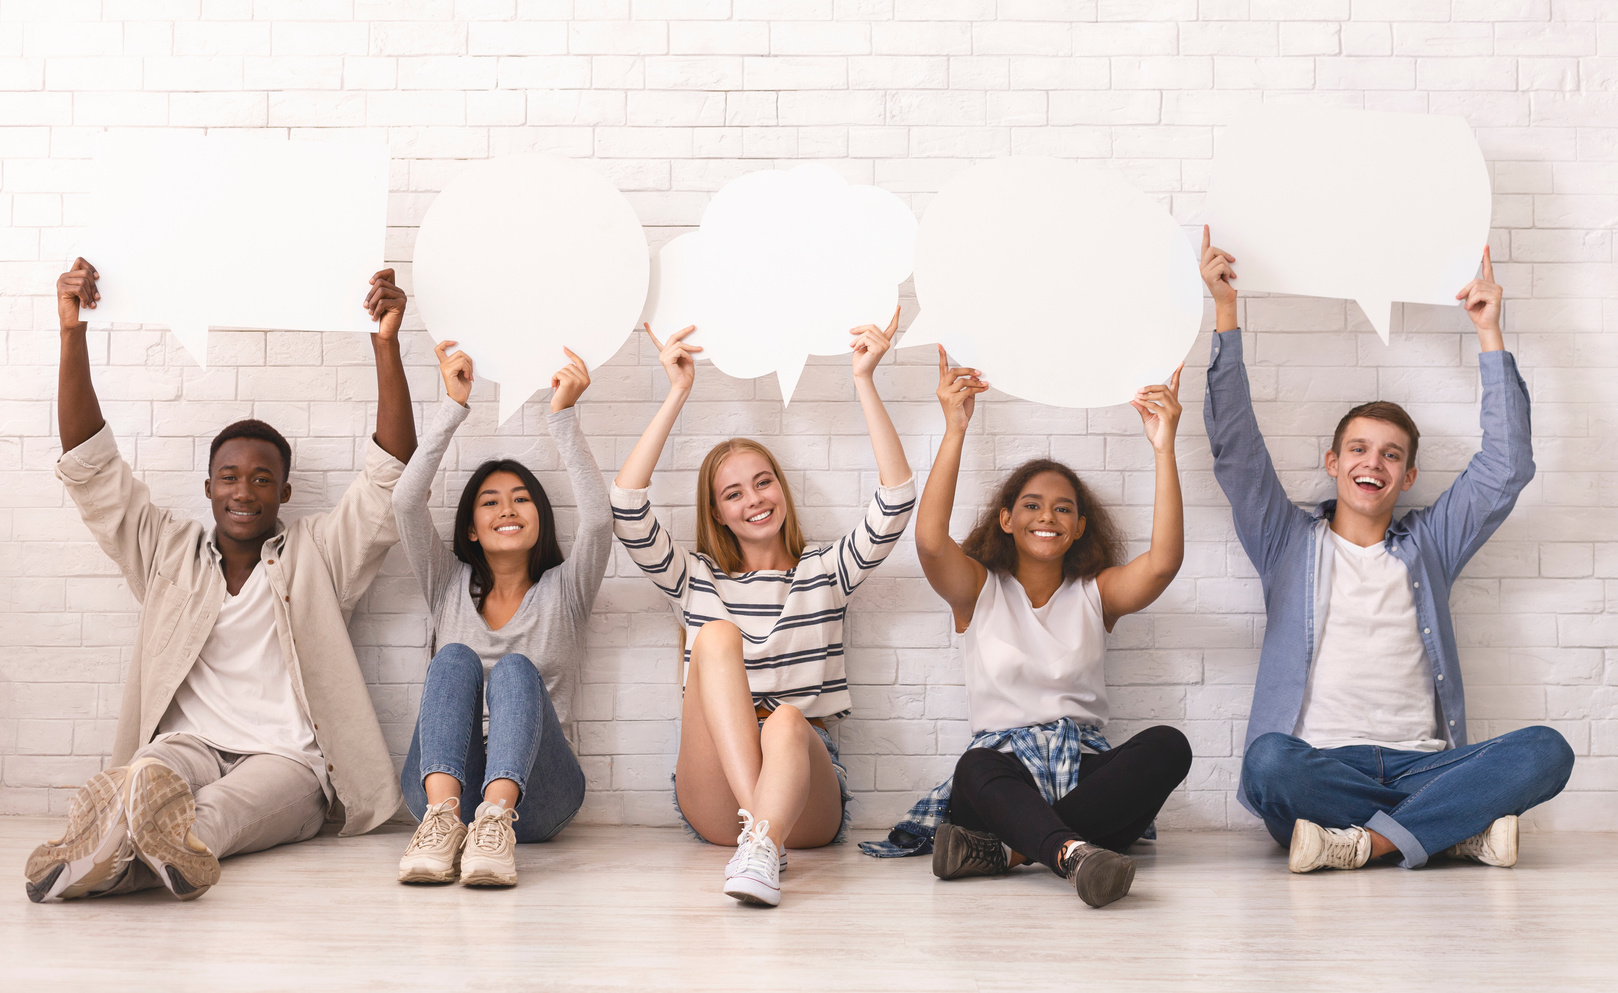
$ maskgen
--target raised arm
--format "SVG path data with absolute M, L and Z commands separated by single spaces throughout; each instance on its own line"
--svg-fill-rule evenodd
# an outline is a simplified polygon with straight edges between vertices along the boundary
M 1182 406 L 1177 399 L 1183 362 L 1170 378 L 1169 385 L 1144 387 L 1130 403 L 1141 415 L 1146 435 L 1154 450 L 1156 482 L 1152 533 L 1149 550 L 1124 565 L 1110 568 L 1097 575 L 1097 583 L 1102 602 L 1105 625 L 1109 632 L 1120 617 L 1141 610 L 1154 601 L 1174 579 L 1184 559 L 1183 505 L 1174 446 Z
M 897 432 L 877 392 L 874 382 L 874 370 L 889 349 L 898 326 L 899 312 L 897 308 L 886 330 L 871 324 L 850 330 L 855 337 L 851 342 L 853 375 L 878 466 L 879 480 L 883 486 L 897 486 L 912 478 L 913 472 L 907 461 Z
M 95 283 L 100 274 L 86 260 L 77 257 L 70 269 L 59 277 L 56 286 L 60 332 L 59 383 L 57 401 L 60 440 L 64 452 L 72 451 L 96 434 L 105 423 L 101 412 L 91 376 L 86 336 L 87 323 L 80 318 L 80 307 L 94 309 L 100 296 Z
M 975 396 L 988 388 L 977 369 L 949 366 L 943 345 L 939 346 L 939 382 L 936 394 L 944 411 L 945 431 L 919 503 L 915 533 L 917 555 L 929 584 L 951 607 L 957 632 L 964 631 L 970 623 L 988 570 L 965 553 L 949 532 L 966 430 L 975 409 Z
M 593 454 L 578 422 L 575 403 L 591 383 L 588 371 L 582 360 L 572 352 L 564 349 L 570 361 L 552 377 L 551 414 L 546 422 L 572 486 L 577 513 L 576 529 L 568 557 L 559 567 L 561 583 L 578 624 L 586 623 L 611 553 L 613 518 L 608 492 Z
M 455 432 L 468 415 L 467 401 L 473 380 L 473 366 L 470 357 L 460 351 L 448 354 L 457 342 L 445 341 L 435 347 L 445 387 L 445 394 L 429 416 L 425 437 L 410 459 L 394 488 L 392 506 L 401 544 L 430 609 L 436 610 L 460 574 L 460 564 L 451 547 L 441 538 L 428 508 L 430 493 L 447 447 Z
M 377 424 L 374 439 L 383 450 L 402 462 L 408 462 L 415 451 L 417 440 L 409 390 L 397 338 L 405 307 L 405 293 L 394 284 L 394 269 L 384 269 L 373 275 L 365 305 L 379 329 L 371 335 L 375 356 L 378 384 Z
M 654 469 L 673 426 L 694 385 L 694 353 L 702 350 L 701 346 L 688 345 L 684 340 L 696 327 L 688 326 L 669 337 L 666 343 L 659 342 L 648 325 L 643 325 L 648 336 L 659 350 L 659 359 L 671 383 L 670 390 L 658 411 L 639 439 L 616 477 L 615 484 L 624 490 L 640 490 L 649 486 Z

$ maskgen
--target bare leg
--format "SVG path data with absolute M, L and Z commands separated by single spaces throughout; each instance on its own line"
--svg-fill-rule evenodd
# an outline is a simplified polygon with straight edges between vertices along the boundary
M 512 810 L 516 808 L 520 793 L 518 786 L 512 779 L 498 778 L 491 781 L 484 790 L 483 799 L 487 802 L 504 804 L 505 809 Z
M 437 804 L 451 798 L 459 798 L 462 793 L 462 785 L 455 777 L 447 773 L 433 772 L 426 776 L 423 783 L 429 805 Z
M 1384 836 L 1373 830 L 1367 829 L 1372 841 L 1370 858 L 1375 859 L 1397 851 L 1397 846 Z

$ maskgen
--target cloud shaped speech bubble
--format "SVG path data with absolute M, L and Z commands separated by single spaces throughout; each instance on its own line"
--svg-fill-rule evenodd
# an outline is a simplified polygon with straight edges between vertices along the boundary
M 1239 289 L 1354 299 L 1386 343 L 1393 301 L 1454 305 L 1454 293 L 1474 277 L 1491 222 L 1491 195 L 1487 168 L 1470 126 L 1459 116 L 1271 106 L 1237 121 L 1219 135 L 1206 208 L 1214 242 L 1238 259 Z
M 652 288 L 643 317 L 660 334 L 693 324 L 698 329 L 687 340 L 704 348 L 701 354 L 728 375 L 747 379 L 776 372 L 784 401 L 790 401 L 808 355 L 848 354 L 849 328 L 889 322 L 898 301 L 898 287 L 911 272 L 917 224 L 908 206 L 894 194 L 873 186 L 852 186 L 830 167 L 811 163 L 787 171 L 765 170 L 744 175 L 725 185 L 708 205 L 698 231 L 679 236 L 661 249 L 654 264 Z
M 384 144 L 291 141 L 261 136 L 200 135 L 162 132 L 113 132 L 100 136 L 93 165 L 90 226 L 81 238 L 79 253 L 97 267 L 102 298 L 88 317 L 98 323 L 150 323 L 167 325 L 193 357 L 205 367 L 208 326 L 329 331 L 371 331 L 374 326 L 363 306 L 371 275 L 383 266 L 388 198 L 388 147 Z
M 900 345 L 942 343 L 959 362 L 981 369 L 992 386 L 1015 396 L 1059 407 L 1097 407 L 1128 402 L 1142 385 L 1163 382 L 1192 346 L 1202 318 L 1202 287 L 1194 251 L 1166 209 L 1113 172 L 1053 158 L 1021 157 L 982 162 L 946 183 L 920 222 L 915 261 L 915 287 L 922 310 Z
M 477 375 L 500 383 L 498 420 L 503 423 L 567 361 L 562 347 L 574 350 L 591 370 L 609 360 L 633 331 L 646 296 L 650 266 L 644 231 L 631 205 L 610 182 L 580 162 L 551 155 L 516 154 L 474 163 L 457 176 L 435 199 L 419 227 L 413 262 L 413 287 L 418 308 L 435 340 L 456 340 L 475 363 Z

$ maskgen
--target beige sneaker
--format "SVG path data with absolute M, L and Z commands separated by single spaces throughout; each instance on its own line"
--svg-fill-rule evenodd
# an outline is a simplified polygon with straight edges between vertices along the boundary
M 1295 873 L 1306 873 L 1321 868 L 1356 869 L 1365 865 L 1369 859 L 1372 845 L 1370 834 L 1364 827 L 1354 826 L 1344 829 L 1327 828 L 1304 819 L 1297 819 L 1289 851 L 1289 870 Z
M 1445 850 L 1444 854 L 1453 857 L 1467 859 L 1496 867 L 1513 867 L 1518 859 L 1518 816 L 1508 815 L 1496 819 L 1483 831 Z
M 121 767 L 97 773 L 78 791 L 71 805 L 66 828 L 60 838 L 46 841 L 35 849 L 25 865 L 26 891 L 32 902 L 49 902 L 83 896 L 111 885 L 127 870 L 135 855 L 129 838 L 123 796 L 128 769 Z
M 458 798 L 453 797 L 428 806 L 399 864 L 398 879 L 401 883 L 448 883 L 456 881 L 459 873 L 461 849 L 468 830 L 460 819 Z
M 467 832 L 460 856 L 460 881 L 463 886 L 515 886 L 517 882 L 514 852 L 516 842 L 513 825 L 518 817 L 517 812 L 485 800 L 479 806 Z
M 177 899 L 191 901 L 220 880 L 220 865 L 214 854 L 193 832 L 195 821 L 195 801 L 188 784 L 180 775 L 155 758 L 141 758 L 129 767 L 125 795 L 125 811 L 135 851 Z

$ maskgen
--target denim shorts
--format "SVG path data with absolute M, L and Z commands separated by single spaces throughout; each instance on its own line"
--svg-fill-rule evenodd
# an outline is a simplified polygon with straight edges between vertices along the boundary
M 848 788 L 846 767 L 841 763 L 838 746 L 826 730 L 818 724 L 810 724 L 826 747 L 837 777 L 842 803 L 842 815 L 841 824 L 831 843 L 836 845 L 847 841 L 851 818 L 850 802 L 853 798 Z M 690 824 L 681 810 L 676 790 L 672 789 L 676 776 L 671 772 L 670 780 L 673 805 L 682 827 L 689 836 L 704 843 L 709 843 Z M 763 720 L 758 724 L 762 728 Z

